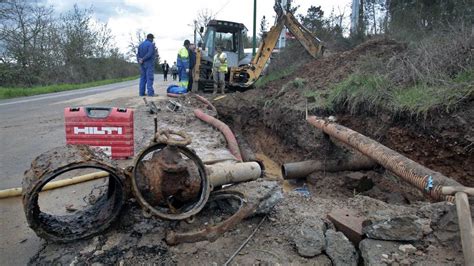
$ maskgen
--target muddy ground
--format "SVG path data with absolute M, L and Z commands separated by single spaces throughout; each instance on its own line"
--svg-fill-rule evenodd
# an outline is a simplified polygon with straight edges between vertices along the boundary
M 449 203 L 432 203 L 417 190 L 399 180 L 396 176 L 380 167 L 366 171 L 329 173 L 319 172 L 299 181 L 282 181 L 280 169 L 281 164 L 309 159 L 322 160 L 347 157 L 355 152 L 330 139 L 305 121 L 305 100 L 303 94 L 296 89 L 282 91 L 282 86 L 298 77 L 306 79 L 316 88 L 324 90 L 329 84 L 340 81 L 352 72 L 355 62 L 366 53 L 373 53 L 382 56 L 405 48 L 396 43 L 367 43 L 350 53 L 334 54 L 319 61 L 310 62 L 294 74 L 271 83 L 265 88 L 230 94 L 223 98 L 212 100 L 218 111 L 219 118 L 227 123 L 248 144 L 265 167 L 265 174 L 261 180 L 239 185 L 249 194 L 254 194 L 259 187 L 272 187 L 270 194 L 284 193 L 277 205 L 264 213 L 250 217 L 213 242 L 207 241 L 169 246 L 163 241 L 167 231 L 174 228 L 193 228 L 194 224 L 164 221 L 144 214 L 133 197 L 127 201 L 117 222 L 101 235 L 67 244 L 44 243 L 42 248 L 29 262 L 33 264 L 66 263 L 132 264 L 147 263 L 190 265 L 199 264 L 223 265 L 260 224 L 259 228 L 247 244 L 230 263 L 237 265 L 248 264 L 371 265 L 463 265 L 455 207 Z M 474 186 L 473 128 L 474 108 L 471 102 L 454 113 L 426 120 L 396 116 L 381 112 L 376 114 L 352 115 L 342 111 L 335 114 L 338 122 L 362 133 L 407 156 L 468 186 Z M 206 108 L 191 96 L 176 100 L 183 107 L 179 113 L 167 109 L 167 99 L 156 99 L 161 111 L 158 117 L 159 124 L 170 128 L 186 130 L 193 138 L 192 148 L 205 160 L 212 161 L 219 158 L 231 158 L 222 135 L 193 116 L 192 111 L 195 107 Z M 396 236 L 377 235 L 369 230 L 361 243 L 353 242 L 334 232 L 335 226 L 328 218 L 328 214 L 338 210 L 349 211 L 363 217 L 367 225 L 381 221 L 396 220 L 403 224 L 403 229 L 388 230 Z M 136 149 L 140 150 L 147 144 L 153 134 L 153 115 L 147 114 L 146 106 L 137 103 L 135 126 L 140 128 L 136 137 Z M 212 224 L 220 220 L 216 213 L 208 210 L 203 212 L 198 220 Z M 328 115 L 326 111 L 310 108 L 309 114 Z

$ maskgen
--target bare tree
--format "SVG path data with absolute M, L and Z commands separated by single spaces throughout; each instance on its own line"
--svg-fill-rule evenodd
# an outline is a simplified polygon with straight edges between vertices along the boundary
M 199 30 L 201 28 L 205 29 L 210 20 L 216 19 L 215 18 L 216 14 L 211 10 L 207 9 L 202 9 L 198 11 L 198 14 L 195 20 L 197 29 Z M 199 31 L 198 31 L 201 39 L 203 39 L 203 33 L 202 33 Z
M 75 82 L 84 82 L 101 79 L 111 78 L 136 74 L 136 67 L 124 61 L 113 43 L 113 36 L 108 26 L 93 19 L 93 9 L 81 9 L 76 6 L 70 11 L 60 15 L 54 14 L 54 8 L 44 6 L 35 1 L 5 0 L 0 2 L 0 75 L 3 84 L 12 85 L 34 85 L 48 83 Z
M 11 63 L 15 63 L 22 69 L 23 77 L 29 79 L 29 83 L 35 82 L 30 78 L 41 70 L 40 68 L 47 66 L 48 61 L 45 57 L 45 51 L 48 47 L 47 29 L 53 23 L 53 19 L 51 15 L 53 11 L 50 7 L 37 6 L 29 5 L 21 1 L 14 0 L 2 3 L 0 15 L 1 26 L 0 31 L 0 40 L 2 43 L 2 61 Z
M 128 50 L 128 54 L 129 58 L 131 61 L 135 61 L 138 47 L 146 38 L 146 34 L 147 35 L 142 29 L 137 29 L 139 30 L 136 30 L 135 34 L 130 33 L 129 35 Z

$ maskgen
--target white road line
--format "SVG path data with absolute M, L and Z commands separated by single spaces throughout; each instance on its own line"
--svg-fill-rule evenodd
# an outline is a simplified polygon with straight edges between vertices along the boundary
M 13 105 L 11 104 L 23 103 L 41 100 L 66 96 L 81 94 L 89 92 L 99 91 L 100 90 L 105 91 L 110 90 L 123 88 L 129 86 L 133 86 L 131 85 L 127 85 L 122 87 L 116 88 L 105 88 L 89 89 L 78 91 L 67 93 L 60 93 L 56 94 L 56 93 L 51 95 L 30 99 L 21 100 L 17 101 L 4 103 L 0 103 L 0 106 Z

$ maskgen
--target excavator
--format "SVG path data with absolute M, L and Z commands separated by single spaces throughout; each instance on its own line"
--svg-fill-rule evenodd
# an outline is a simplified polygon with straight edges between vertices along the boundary
M 311 56 L 315 58 L 322 56 L 324 49 L 321 41 L 302 25 L 298 21 L 295 17 L 289 10 L 289 5 L 282 4 L 280 0 L 275 1 L 274 9 L 277 14 L 276 22 L 264 36 L 255 55 L 250 59 L 244 52 L 243 39 L 247 32 L 246 27 L 241 23 L 219 20 L 210 20 L 206 28 L 202 42 L 199 42 L 196 52 L 196 64 L 193 71 L 193 88 L 198 88 L 204 91 L 213 91 L 212 67 L 213 57 L 217 46 L 221 46 L 227 55 L 229 70 L 226 76 L 226 87 L 246 89 L 251 87 L 260 77 L 276 45 L 284 26 L 285 26 L 302 45 Z

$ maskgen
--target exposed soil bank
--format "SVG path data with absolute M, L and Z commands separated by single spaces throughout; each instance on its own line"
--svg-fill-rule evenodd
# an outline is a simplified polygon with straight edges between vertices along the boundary
M 375 40 L 366 43 L 348 52 L 333 54 L 327 57 L 309 62 L 290 75 L 269 83 L 266 87 L 245 92 L 230 94 L 214 103 L 221 117 L 231 124 L 234 130 L 241 130 L 254 148 L 267 154 L 279 163 L 305 159 L 321 159 L 341 156 L 340 151 L 331 147 L 325 136 L 309 125 L 305 120 L 306 106 L 310 115 L 325 116 L 334 115 L 339 123 L 374 139 L 415 161 L 456 180 L 467 186 L 474 186 L 474 127 L 470 121 L 474 121 L 474 101 L 468 101 L 459 106 L 456 111 L 448 114 L 442 112 L 429 114 L 427 118 L 410 116 L 402 113 L 391 113 L 387 110 L 360 110 L 354 114 L 347 113 L 344 106 L 337 107 L 338 111 L 330 112 L 311 105 L 312 97 L 305 95 L 305 88 L 324 94 L 328 87 L 347 78 L 367 56 L 384 57 L 389 58 L 406 48 L 402 45 L 390 40 Z M 303 78 L 307 83 L 303 89 L 287 85 L 296 78 Z

